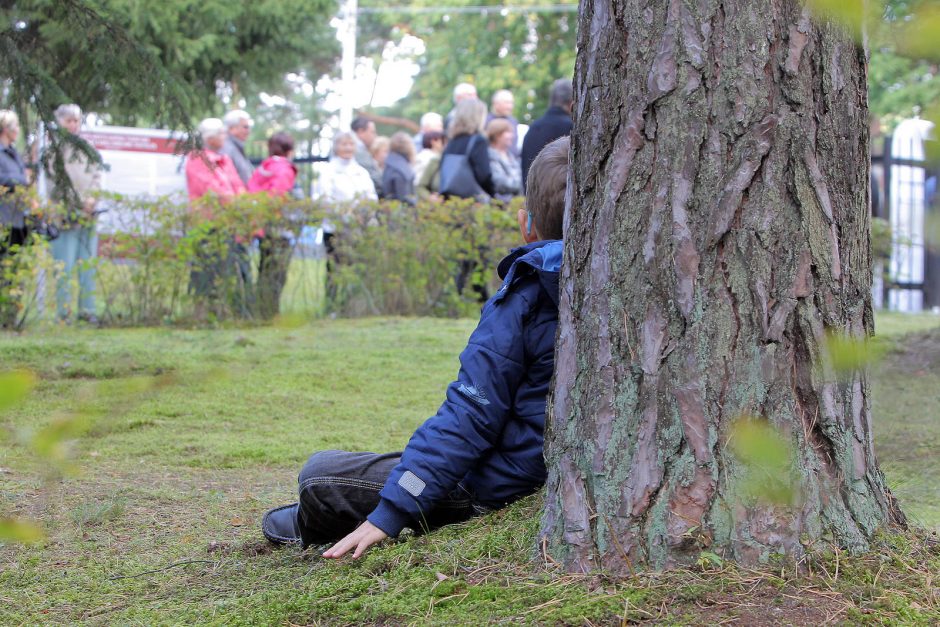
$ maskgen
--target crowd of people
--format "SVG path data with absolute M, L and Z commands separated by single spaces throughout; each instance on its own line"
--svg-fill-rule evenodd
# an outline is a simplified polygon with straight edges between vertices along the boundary
M 444 116 L 433 111 L 421 116 L 419 132 L 414 137 L 399 131 L 390 137 L 378 136 L 375 123 L 365 116 L 353 119 L 348 133 L 344 131 L 335 135 L 330 161 L 320 171 L 311 191 L 312 197 L 343 202 L 359 197 L 367 199 L 389 199 L 413 204 L 418 200 L 437 200 L 453 196 L 475 198 L 480 201 L 507 200 L 524 194 L 525 176 L 533 157 L 552 140 L 570 133 L 573 92 L 570 80 L 560 79 L 552 85 L 549 111 L 533 123 L 528 134 L 519 142 L 519 121 L 513 116 L 514 98 L 508 89 L 494 92 L 489 109 L 479 98 L 475 87 L 467 82 L 456 85 L 453 94 L 454 108 Z
M 523 194 L 527 169 L 535 155 L 548 143 L 571 132 L 572 81 L 560 79 L 552 85 L 548 112 L 535 121 L 519 145 L 519 121 L 513 116 L 514 96 L 507 89 L 493 93 L 490 109 L 478 96 L 475 86 L 463 82 L 454 88 L 453 109 L 444 116 L 432 111 L 422 116 L 419 131 L 414 137 L 400 131 L 386 137 L 378 135 L 374 121 L 364 116 L 353 119 L 349 131 L 341 130 L 334 135 L 330 159 L 319 168 L 310 188 L 310 197 L 338 205 L 381 199 L 415 205 L 419 199 L 437 201 L 451 197 L 472 198 L 480 202 L 505 201 Z M 230 111 L 223 119 L 209 118 L 198 126 L 202 147 L 187 156 L 186 171 L 190 200 L 194 203 L 211 191 L 223 205 L 240 193 L 263 191 L 274 196 L 303 195 L 296 182 L 297 171 L 290 162 L 293 144 L 289 136 L 279 132 L 268 140 L 269 158 L 254 170 L 245 153 L 245 142 L 252 130 L 252 120 L 245 111 Z M 268 235 L 261 239 L 262 267 L 265 263 L 265 249 L 284 251 L 284 243 Z M 328 218 L 322 226 L 327 252 L 332 256 L 334 226 Z M 283 287 L 284 269 L 279 264 L 275 280 L 266 282 L 275 297 Z M 247 255 L 243 245 L 233 241 L 236 265 L 243 266 Z M 205 260 L 204 265 L 210 268 L 210 277 L 217 277 L 221 270 L 211 270 L 222 262 Z M 207 278 L 194 272 L 193 281 L 199 291 Z M 246 269 L 238 271 L 242 281 L 250 281 L 250 272 Z M 458 279 L 458 290 L 464 283 Z
M 471 83 L 460 83 L 453 91 L 453 108 L 445 115 L 431 111 L 421 117 L 419 133 L 396 132 L 389 137 L 379 136 L 374 121 L 362 115 L 334 135 L 330 159 L 319 168 L 310 188 L 310 197 L 336 204 L 383 199 L 414 205 L 420 200 L 436 202 L 452 197 L 471 198 L 481 202 L 504 201 L 524 194 L 528 167 L 542 147 L 571 131 L 572 81 L 562 78 L 552 85 L 549 110 L 532 124 L 520 143 L 513 94 L 506 89 L 494 92 L 488 108 Z M 57 313 L 61 320 L 80 319 L 95 323 L 95 266 L 91 262 L 97 253 L 97 194 L 101 179 L 101 165 L 90 147 L 74 140 L 82 125 L 82 112 L 76 104 L 66 104 L 56 109 L 58 158 L 43 160 L 49 172 L 50 198 L 63 208 L 54 225 L 51 248 L 55 259 L 63 264 L 57 288 Z M 185 170 L 188 195 L 194 210 L 211 211 L 210 207 L 223 207 L 241 194 L 263 192 L 275 198 L 305 196 L 297 183 L 297 169 L 292 162 L 295 143 L 290 135 L 279 131 L 268 138 L 268 157 L 256 167 L 246 153 L 246 143 L 253 129 L 253 118 L 244 110 L 231 110 L 222 118 L 207 118 L 198 125 L 198 147 L 186 155 Z M 234 267 L 243 286 L 256 277 L 267 292 L 265 318 L 275 314 L 278 299 L 286 278 L 285 251 L 290 244 L 286 234 L 255 232 L 261 252 L 257 274 L 248 265 L 248 242 L 235 236 L 230 243 L 232 260 L 204 259 L 190 276 L 191 288 L 197 295 L 214 296 L 211 284 Z M 28 242 L 30 209 L 14 197 L 32 183 L 15 145 L 20 129 L 16 113 L 0 110 L 0 261 L 11 257 Z M 79 289 L 77 310 L 73 312 L 72 283 L 77 272 Z M 328 221 L 323 224 L 328 250 L 332 228 Z
M 58 153 L 49 153 L 42 159 L 50 181 L 49 198 L 61 207 L 52 225 L 38 221 L 42 215 L 33 211 L 39 202 L 29 200 L 22 194 L 31 186 L 31 177 L 14 145 L 21 131 L 18 118 L 14 111 L 0 110 L 0 229 L 0 327 L 14 327 L 18 313 L 9 296 L 9 288 L 15 272 L 17 252 L 28 243 L 31 229 L 44 233 L 50 239 L 53 258 L 63 266 L 56 285 L 57 316 L 65 322 L 74 318 L 96 324 L 95 293 L 95 268 L 91 262 L 97 254 L 98 237 L 95 222 L 101 178 L 100 160 L 93 158 L 93 149 L 81 150 L 74 139 L 82 125 L 82 111 L 76 104 L 63 104 L 55 110 Z M 79 287 L 77 311 L 72 311 L 71 285 L 77 272 Z

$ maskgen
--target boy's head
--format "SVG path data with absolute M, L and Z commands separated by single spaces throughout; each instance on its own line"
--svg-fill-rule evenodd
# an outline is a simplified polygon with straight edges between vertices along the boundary
M 543 239 L 563 239 L 563 218 L 568 175 L 569 136 L 558 139 L 545 146 L 535 159 L 528 172 L 525 201 L 525 209 L 519 209 L 518 218 L 524 241 L 528 243 Z

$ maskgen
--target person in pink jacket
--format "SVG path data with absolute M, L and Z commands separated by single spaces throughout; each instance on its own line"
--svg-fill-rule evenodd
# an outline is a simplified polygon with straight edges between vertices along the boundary
M 287 272 L 292 252 L 291 239 L 268 226 L 260 232 L 259 243 L 260 252 L 257 285 L 257 300 L 258 312 L 263 319 L 273 318 L 279 311 L 279 302 L 287 276 Z M 263 192 L 275 198 L 290 196 L 296 181 L 297 169 L 292 162 L 294 151 L 294 139 L 286 133 L 281 132 L 273 134 L 268 141 L 269 155 L 254 172 L 248 183 L 248 191 L 252 193 Z
M 190 201 L 194 201 L 212 192 L 224 203 L 230 200 L 236 195 L 247 192 L 245 186 L 239 176 L 231 159 L 219 152 L 224 144 L 226 135 L 224 123 L 219 118 L 209 118 L 202 121 L 197 128 L 203 142 L 203 149 L 191 152 L 187 157 L 185 170 Z
M 273 197 L 289 194 L 294 188 L 297 173 L 297 169 L 292 162 L 294 151 L 294 140 L 286 133 L 281 132 L 273 134 L 268 141 L 269 155 L 254 172 L 248 183 L 248 191 L 252 193 L 259 192 L 266 192 Z

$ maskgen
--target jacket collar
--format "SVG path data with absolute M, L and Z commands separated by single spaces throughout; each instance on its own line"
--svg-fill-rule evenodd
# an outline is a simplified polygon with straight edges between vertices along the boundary
M 550 106 L 547 110 L 545 116 L 563 116 L 567 118 L 571 118 L 571 114 L 563 108 L 559 106 Z
M 399 172 L 407 175 L 411 169 L 411 166 L 403 156 L 394 152 L 390 152 L 386 159 L 386 168 L 391 168 Z
M 233 137 L 229 135 L 226 137 L 226 141 L 231 142 L 231 144 L 235 146 L 238 151 L 244 156 L 245 154 L 244 146 L 245 146 L 244 142 Z
M 503 284 L 494 298 L 495 302 L 501 300 L 506 292 L 506 288 L 512 284 L 518 277 L 530 272 L 536 273 L 543 288 L 557 306 L 559 300 L 558 289 L 558 279 L 562 260 L 563 240 L 541 240 L 512 250 L 509 255 L 502 260 L 498 267 L 499 276 L 503 279 Z

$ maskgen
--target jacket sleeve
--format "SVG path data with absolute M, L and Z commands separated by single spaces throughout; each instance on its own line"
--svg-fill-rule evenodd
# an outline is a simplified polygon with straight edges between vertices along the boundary
M 429 419 L 414 433 L 402 455 L 400 464 L 393 470 L 380 493 L 380 503 L 368 517 L 369 521 L 392 537 L 414 521 L 420 523 L 437 502 L 451 492 L 466 475 L 497 442 L 512 411 L 515 395 L 526 372 L 525 360 L 524 321 L 530 306 L 523 291 L 508 290 L 503 298 L 497 297 L 485 306 L 481 319 L 460 357 L 460 367 L 457 379 L 448 386 L 445 401 L 434 416 Z
M 468 159 L 476 179 L 478 183 L 485 192 L 491 196 L 495 195 L 496 191 L 493 180 L 489 157 L 487 142 L 484 137 L 477 135 L 478 138 Z
M 0 157 L 0 186 L 10 190 L 26 184 L 24 169 L 21 163 L 8 154 L 5 154 Z

